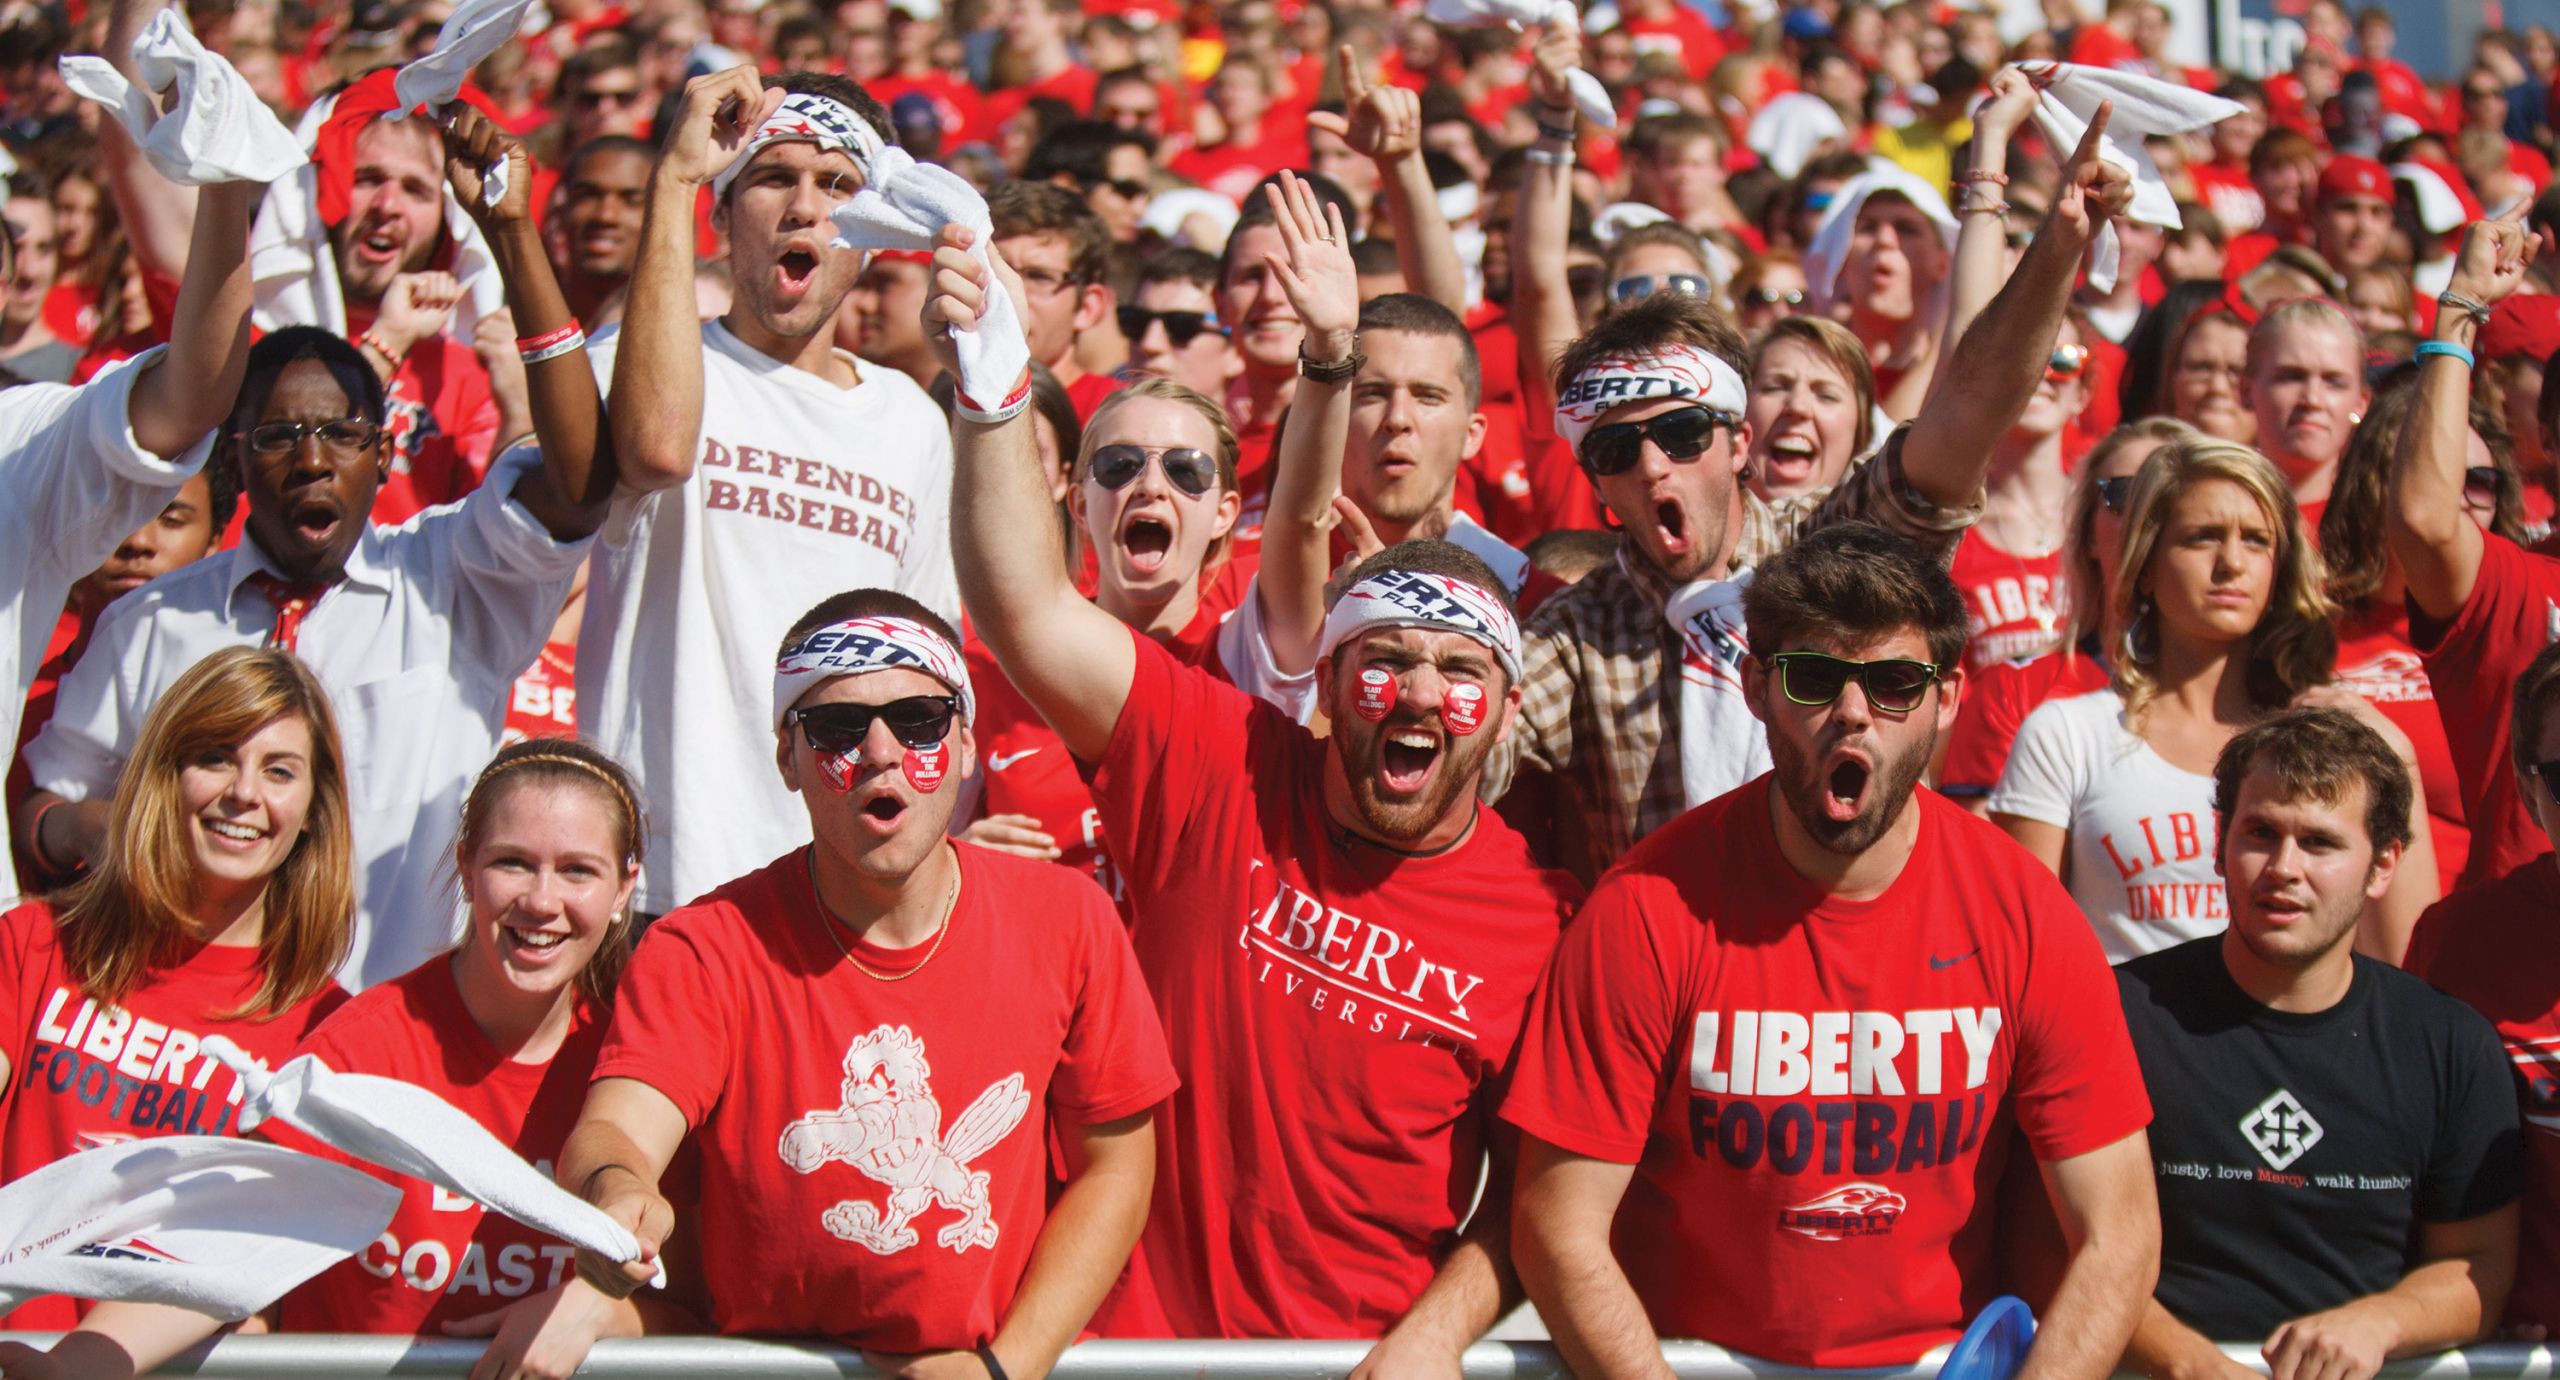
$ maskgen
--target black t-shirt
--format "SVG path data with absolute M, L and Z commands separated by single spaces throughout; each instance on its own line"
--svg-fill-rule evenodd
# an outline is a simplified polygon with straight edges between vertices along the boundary
M 2468 1007 L 2395 968 L 2358 956 L 2347 997 L 2325 1012 L 2302 1014 L 2273 1011 L 2250 998 L 2228 974 L 2216 935 L 2133 960 L 2117 968 L 2128 1024 L 2156 1112 L 2149 1132 L 2164 1228 L 2158 1299 L 2172 1315 L 2217 1341 L 2257 1341 L 2285 1321 L 2393 1287 L 2410 1268 L 2418 1224 L 2468 1220 L 2512 1203 L 2520 1191 L 2519 1120 L 2505 1054 L 2492 1027 Z

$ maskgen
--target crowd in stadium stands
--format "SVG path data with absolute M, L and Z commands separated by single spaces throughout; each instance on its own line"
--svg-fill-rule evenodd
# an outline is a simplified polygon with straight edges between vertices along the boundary
M 2490 28 L 2444 81 L 2395 59 L 2392 13 L 2307 0 L 2286 72 L 2184 67 L 2156 0 L 2044 0 L 2041 19 L 1925 0 L 1432 0 L 541 0 L 450 103 L 413 106 L 402 68 L 447 43 L 448 0 L 9 0 L 0 6 L 0 672 L 9 760 L 0 869 L 0 1181 L 134 1137 L 238 1134 L 243 1091 L 206 1040 L 428 1089 L 637 1236 L 640 1260 L 610 1261 L 386 1168 L 403 1201 L 377 1242 L 288 1292 L 249 1329 L 490 1338 L 476 1377 L 565 1377 L 601 1337 L 694 1333 L 836 1339 L 913 1380 L 1038 1380 L 1079 1337 L 1362 1339 L 1362 1378 L 1447 1377 L 1496 1322 L 1545 1330 L 1582 1377 L 1664 1375 L 1663 1337 L 1814 1367 L 1907 1364 L 2013 1293 L 2042 1318 L 2028 1380 L 2247 1375 L 2222 1344 L 2255 1346 L 2276 1380 L 2369 1380 L 2387 1360 L 2560 1326 L 2560 397 L 2560 40 Z M 0 1377 L 134 1376 L 227 1326 L 176 1306 L 53 1296 L 7 1314 Z M 192 32 L 206 56 L 142 116 L 250 92 L 183 168 L 66 74 Z M 236 172 L 268 120 L 309 162 L 271 181 Z

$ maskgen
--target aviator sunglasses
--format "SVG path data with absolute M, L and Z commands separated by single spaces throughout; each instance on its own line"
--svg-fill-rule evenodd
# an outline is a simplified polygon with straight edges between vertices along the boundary
M 1205 495 L 1218 485 L 1217 463 L 1204 452 L 1190 448 L 1169 448 L 1154 450 L 1133 444 L 1121 443 L 1098 447 L 1091 456 L 1088 473 L 1103 489 L 1115 491 L 1126 487 L 1143 472 L 1151 455 L 1156 456 L 1166 478 L 1178 490 L 1194 499 Z

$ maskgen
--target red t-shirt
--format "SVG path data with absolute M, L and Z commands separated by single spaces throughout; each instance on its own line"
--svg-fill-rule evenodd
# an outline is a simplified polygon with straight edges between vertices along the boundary
M 2406 734 L 2415 750 L 2442 892 L 2449 895 L 2456 887 L 2471 845 L 2461 782 L 2424 662 L 2409 643 L 2406 608 L 2392 607 L 2376 617 L 2339 621 L 2335 680 L 2362 697 Z
M 200 1051 L 204 1037 L 220 1033 L 269 1066 L 279 1063 L 347 996 L 334 982 L 272 1019 L 221 1017 L 254 999 L 263 974 L 257 947 L 191 946 L 174 965 L 153 970 L 119 1005 L 103 1006 L 84 994 L 66 968 L 51 907 L 32 901 L 0 916 L 0 998 L 0 1032 L 7 1032 L 8 1086 L 0 1096 L 0 1184 L 84 1149 L 157 1135 L 231 1135 L 242 1091 L 234 1077 Z M 59 1296 L 33 1300 L 0 1320 L 0 1330 L 57 1331 L 73 1327 L 87 1306 Z
M 1128 889 L 1134 943 L 1184 1084 L 1156 1119 L 1159 1156 L 1152 1210 L 1129 1275 L 1095 1320 L 1104 1336 L 1377 1338 L 1430 1282 L 1474 1199 L 1495 1090 L 1511 1058 L 1529 992 L 1578 896 L 1570 879 L 1535 866 L 1523 840 L 1488 809 L 1460 845 L 1429 857 L 1409 857 L 1345 836 L 1322 805 L 1329 746 L 1283 715 L 1135 638 L 1137 664 L 1131 692 L 1093 779 L 1108 849 Z
M 970 135 L 973 140 L 998 142 L 1004 123 L 1023 110 L 1033 98 L 1055 98 L 1068 104 L 1080 118 L 1091 114 L 1099 75 L 1089 68 L 1072 63 L 1046 79 L 985 94 Z M 945 147 L 957 146 L 946 129 Z
M 2069 599 L 2059 550 L 2034 557 L 2018 557 L 1998 548 L 1978 526 L 1961 540 L 1948 572 L 1964 598 L 1970 630 L 1965 657 L 1966 668 L 1977 671 L 1995 664 L 2037 656 L 2055 646 L 2068 619 Z
M 1305 125 L 1288 120 L 1276 109 L 1262 119 L 1262 138 L 1249 144 L 1230 140 L 1215 145 L 1195 148 L 1174 156 L 1167 165 L 1173 173 L 1245 205 L 1259 181 L 1279 170 L 1305 166 L 1309 158 Z
M 536 738 L 575 738 L 577 731 L 575 707 L 575 671 L 576 643 L 554 642 L 547 643 L 514 683 L 502 733 L 503 741 L 509 744 Z
M 370 519 L 377 525 L 396 525 L 428 507 L 457 501 L 478 487 L 498 441 L 499 413 L 486 371 L 468 345 L 438 334 L 413 346 L 390 382 L 385 431 L 389 444 L 391 471 L 378 490 Z M 349 332 L 360 335 L 364 327 L 351 318 Z
M 284 1129 L 276 1138 L 294 1148 L 346 1162 L 402 1189 L 402 1202 L 378 1241 L 287 1294 L 280 1304 L 280 1330 L 292 1332 L 440 1335 L 443 1324 L 489 1312 L 564 1283 L 574 1271 L 574 1247 L 426 1182 L 354 1160 Z M 425 1089 L 463 1111 L 521 1157 L 548 1174 L 579 1114 L 605 1027 L 600 1013 L 582 1007 L 563 1045 L 546 1064 L 514 1063 L 493 1046 L 462 1002 L 450 959 L 438 958 L 346 1002 L 297 1051 L 316 1055 L 333 1070 L 387 1077 Z
M 2133 42 L 2107 23 L 2082 24 L 2075 32 L 2067 60 L 2071 63 L 2158 76 L 2158 72 Z
M 955 842 L 963 881 L 941 939 L 896 952 L 848 938 L 820 909 L 803 847 L 663 918 L 647 933 L 619 987 L 617 1010 L 594 1076 L 635 1078 L 667 1095 L 684 1115 L 701 1156 L 699 1210 L 689 1228 L 711 1285 L 711 1319 L 721 1334 L 822 1335 L 860 1347 L 900 1353 L 985 1344 L 1004 1320 L 1044 1222 L 1051 1123 L 1098 1124 L 1141 1113 L 1165 1099 L 1175 1083 L 1117 912 L 1090 881 L 1068 870 Z M 846 951 L 868 968 L 905 977 L 886 982 L 857 970 Z
M 2524 1121 L 2525 1188 L 2518 1258 L 2504 1318 L 2506 1328 L 2560 1326 L 2560 955 L 2550 938 L 2560 926 L 2560 872 L 2548 853 L 2496 880 L 2451 894 L 2429 909 L 2416 926 L 2404 961 L 2407 970 L 2475 1008 L 2492 1022 L 2511 1055 Z
M 901 95 L 921 91 L 932 103 L 945 147 L 953 147 L 961 140 L 975 136 L 980 129 L 994 128 L 984 120 L 981 108 L 983 97 L 971 83 L 946 71 L 936 68 L 920 75 L 894 74 L 863 84 L 885 107 L 892 106 Z M 1079 116 L 1090 113 L 1090 104 L 1078 107 Z
M 1080 423 L 1089 422 L 1095 410 L 1109 397 L 1126 386 L 1125 382 L 1109 375 L 1087 372 L 1078 377 L 1076 381 L 1063 387 Z
M 1696 11 L 1685 4 L 1677 4 L 1665 19 L 1631 19 L 1622 21 L 1637 53 L 1668 52 L 1679 59 L 1692 79 L 1704 81 L 1728 50 L 1723 37 Z
M 2245 166 L 2235 167 L 2212 163 L 2190 165 L 2189 173 L 2205 204 L 2223 224 L 2228 235 L 2237 236 L 2255 232 L 2265 219 L 2265 203 L 2262 195 L 2249 177 Z
M 1995 1203 L 2015 1124 L 2038 1161 L 2053 1162 L 2101 1149 L 2146 1126 L 2151 1113 L 2110 972 L 2089 925 L 2057 880 L 1992 826 L 1921 789 L 1917 849 L 1884 895 L 1861 903 L 1830 896 L 1794 874 L 1778 853 L 1766 775 L 1656 831 L 1606 875 L 1564 939 L 1532 1013 L 1504 1118 L 1564 1151 L 1637 1167 L 1615 1224 L 1614 1251 L 1660 1334 L 1708 1341 L 1789 1365 L 1902 1365 L 1959 1336 L 1968 1316 L 1997 1293 Z
M 1987 796 L 1996 786 L 2015 740 L 2027 716 L 2048 700 L 2072 697 L 2105 687 L 2110 679 L 2104 662 L 2086 653 L 2054 651 L 2028 661 L 1997 663 L 1969 675 L 1939 779 L 1939 790 L 1951 796 Z
M 2549 849 L 2548 839 L 2530 816 L 2518 791 L 2509 753 L 2513 681 L 2534 655 L 2560 635 L 2560 560 L 2533 555 L 2495 534 L 2484 533 L 2482 561 L 2469 602 L 2444 624 L 2413 611 L 2408 638 L 2420 655 L 2435 695 L 2450 754 L 2461 781 L 2464 818 L 2472 829 L 2470 854 L 2460 876 L 2465 887 L 2501 876 Z

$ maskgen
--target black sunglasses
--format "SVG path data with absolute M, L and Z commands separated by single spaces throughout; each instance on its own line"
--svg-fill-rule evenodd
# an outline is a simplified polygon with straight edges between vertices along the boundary
M 1781 691 L 1790 702 L 1811 708 L 1835 703 L 1853 675 L 1860 683 L 1869 702 L 1879 710 L 1897 714 L 1915 711 L 1941 672 L 1937 663 L 1907 659 L 1889 659 L 1860 662 L 1809 651 L 1775 653 L 1770 659 L 1779 670 Z
M 1087 191 L 1100 187 L 1108 187 L 1125 200 L 1137 200 L 1151 197 L 1152 187 L 1144 180 L 1129 178 L 1099 178 L 1087 184 Z
M 1141 340 L 1153 324 L 1163 323 L 1169 343 L 1176 348 L 1186 347 L 1204 330 L 1227 334 L 1214 312 L 1192 311 L 1154 311 L 1131 305 L 1122 305 L 1117 308 L 1117 320 L 1123 336 L 1133 344 Z
M 348 417 L 313 423 L 279 421 L 260 424 L 235 433 L 247 447 L 257 453 L 273 455 L 298 450 L 305 437 L 317 436 L 324 448 L 339 452 L 354 452 L 370 447 L 380 434 L 381 428 L 362 418 Z
M 2108 512 L 2120 516 L 2124 514 L 2130 487 L 2136 476 L 2126 475 L 2100 479 L 2095 486 L 2099 502 Z
M 1122 443 L 1098 447 L 1092 455 L 1089 468 L 1091 478 L 1107 490 L 1117 491 L 1134 481 L 1146 468 L 1151 454 L 1156 455 L 1167 480 L 1186 495 L 1196 498 L 1207 494 L 1219 483 L 1216 462 L 1204 452 L 1190 448 L 1171 448 L 1154 451 L 1134 444 Z
M 1798 288 L 1781 292 L 1774 289 L 1756 287 L 1744 293 L 1744 305 L 1764 308 L 1782 305 L 1790 307 L 1802 306 L 1806 299 L 1806 293 Z
M 1712 443 L 1716 428 L 1738 426 L 1738 418 L 1699 405 L 1670 411 L 1642 421 L 1618 423 L 1593 428 L 1584 438 L 1579 452 L 1583 464 L 1596 476 L 1611 476 L 1627 472 L 1639 462 L 1643 443 L 1649 439 L 1671 460 L 1686 460 L 1702 454 Z
M 826 753 L 846 753 L 858 750 L 868 736 L 874 718 L 885 720 L 899 743 L 910 748 L 930 748 L 944 741 L 957 714 L 956 696 L 911 696 L 883 704 L 833 703 L 789 710 L 785 723 L 798 725 L 814 749 Z
M 2499 490 L 2499 471 L 2493 466 L 2472 466 L 2465 469 L 2465 491 L 2467 495 L 2476 494 L 2486 500 L 2494 502 Z

